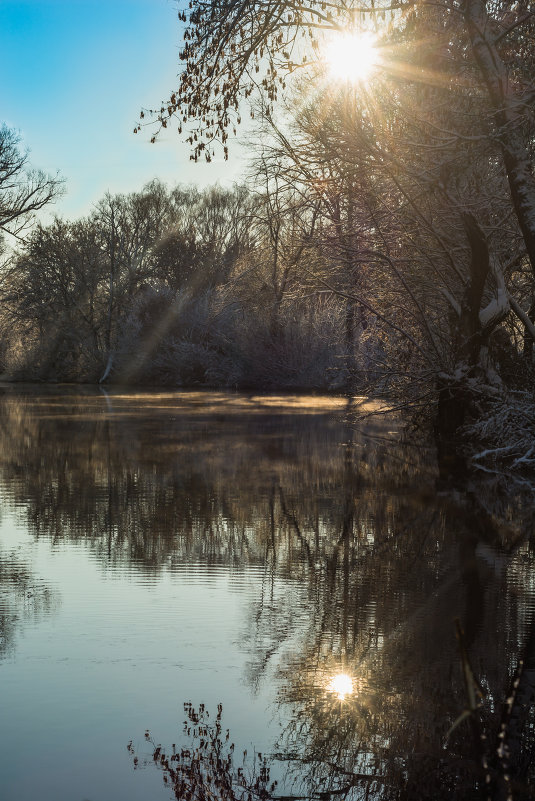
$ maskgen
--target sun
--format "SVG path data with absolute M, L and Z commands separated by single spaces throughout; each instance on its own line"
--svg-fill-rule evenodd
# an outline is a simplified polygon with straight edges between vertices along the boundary
M 335 33 L 324 46 L 323 57 L 329 75 L 333 79 L 356 83 L 365 81 L 369 78 L 379 61 L 379 55 L 375 45 L 374 37 L 368 33 L 346 33 Z

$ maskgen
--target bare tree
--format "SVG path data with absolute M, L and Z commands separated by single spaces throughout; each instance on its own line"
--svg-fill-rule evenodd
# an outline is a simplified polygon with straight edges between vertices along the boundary
M 529 4 L 470 2 L 411 0 L 405 4 L 386 2 L 364 2 L 356 9 L 339 2 L 312 2 L 297 6 L 276 0 L 255 0 L 217 7 L 210 3 L 192 2 L 181 55 L 184 64 L 177 89 L 157 114 L 159 124 L 165 127 L 173 116 L 193 126 L 190 141 L 195 158 L 211 152 L 213 138 L 220 138 L 226 150 L 229 130 L 241 119 L 240 102 L 261 87 L 269 115 L 290 72 L 318 57 L 318 47 L 324 32 L 363 27 L 376 30 L 383 57 L 380 77 L 371 91 L 366 117 L 346 107 L 345 120 L 354 126 L 353 135 L 339 140 L 347 163 L 357 167 L 355 148 L 390 170 L 390 179 L 397 179 L 397 200 L 413 210 L 415 218 L 423 216 L 418 202 L 424 186 L 429 212 L 419 226 L 441 247 L 434 234 L 435 212 L 449 200 L 450 212 L 457 210 L 458 242 L 474 254 L 464 212 L 472 214 L 471 232 L 480 227 L 481 237 L 488 240 L 490 226 L 496 232 L 496 219 L 480 219 L 471 207 L 470 191 L 455 198 L 446 184 L 462 178 L 462 170 L 476 154 L 484 191 L 494 173 L 507 180 L 511 193 L 505 213 L 514 214 L 522 237 L 525 256 L 532 262 L 535 196 L 535 182 L 532 175 L 533 15 Z M 483 310 L 461 304 L 463 313 L 473 318 L 471 323 L 461 320 L 457 327 L 461 332 L 489 327 L 474 317 Z M 532 337 L 535 330 L 523 308 L 525 301 L 514 298 L 510 306 L 525 327 L 526 336 Z M 325 102 L 315 98 L 317 120 L 333 119 L 331 103 L 327 114 L 318 112 Z M 488 276 L 499 267 L 489 251 Z M 499 316 L 509 311 L 504 292 Z M 360 161 L 359 169 L 369 169 L 368 163 Z M 407 146 L 404 154 L 399 146 L 399 139 Z
M 62 183 L 58 176 L 52 177 L 39 170 L 30 168 L 28 162 L 29 154 L 27 150 L 22 150 L 20 136 L 4 124 L 0 128 L 0 230 L 5 233 L 20 238 L 22 233 L 31 222 L 36 212 L 59 196 L 62 190 Z
M 81 379 L 95 378 L 95 365 L 99 363 L 103 342 L 104 295 L 102 290 L 106 276 L 97 228 L 91 219 L 70 223 L 57 219 L 49 226 L 38 225 L 27 239 L 3 285 L 3 317 L 8 323 L 7 337 L 15 347 L 18 340 L 22 342 L 25 353 L 21 367 L 35 377 Z

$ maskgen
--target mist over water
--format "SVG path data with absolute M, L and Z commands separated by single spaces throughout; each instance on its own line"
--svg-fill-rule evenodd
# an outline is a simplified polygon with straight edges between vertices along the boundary
M 446 742 L 448 729 L 467 703 L 454 621 L 460 619 L 471 665 L 485 696 L 479 716 L 490 739 L 497 730 L 507 691 L 534 625 L 534 553 L 528 542 L 504 529 L 502 539 L 484 535 L 467 513 L 435 490 L 438 474 L 433 448 L 422 438 L 402 437 L 400 421 L 391 415 L 356 420 L 354 409 L 341 398 L 314 396 L 262 396 L 220 393 L 105 392 L 62 388 L 5 387 L 0 399 L 0 683 L 3 701 L 0 734 L 1 798 L 7 801 L 106 799 L 137 801 L 172 797 L 154 763 L 145 730 L 166 748 L 188 741 L 182 730 L 185 702 L 216 712 L 219 702 L 236 751 L 267 754 L 281 789 L 307 797 L 348 786 L 348 798 L 452 797 L 452 791 L 469 793 L 478 771 L 469 722 L 461 723 Z M 140 759 L 136 769 L 126 746 L 131 740 Z

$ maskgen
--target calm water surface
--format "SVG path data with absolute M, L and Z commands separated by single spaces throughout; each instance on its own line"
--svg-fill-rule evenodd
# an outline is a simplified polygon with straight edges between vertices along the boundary
M 310 798 L 348 786 L 335 797 L 376 798 L 466 797 L 474 774 L 468 723 L 461 724 L 445 745 L 448 728 L 466 704 L 454 620 L 460 618 L 471 663 L 486 695 L 482 710 L 485 732 L 496 728 L 505 695 L 534 623 L 534 553 L 525 540 L 507 530 L 498 545 L 446 496 L 437 495 L 434 453 L 415 440 L 402 443 L 394 417 L 372 418 L 357 425 L 343 400 L 323 397 L 251 396 L 216 393 L 131 393 L 3 387 L 0 404 L 0 800 L 9 801 L 151 801 L 173 797 L 154 761 L 145 730 L 166 749 L 192 742 L 183 731 L 184 703 L 205 704 L 213 717 L 222 703 L 224 728 L 251 770 L 256 753 L 268 754 L 279 791 Z M 339 686 L 332 679 L 341 673 L 347 677 Z

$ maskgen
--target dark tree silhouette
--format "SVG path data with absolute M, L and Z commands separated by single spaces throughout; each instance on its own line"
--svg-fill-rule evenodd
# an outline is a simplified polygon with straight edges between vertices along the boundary
M 19 237 L 31 221 L 35 213 L 59 196 L 63 184 L 58 176 L 52 177 L 39 170 L 30 168 L 28 162 L 29 154 L 27 150 L 22 150 L 20 136 L 4 124 L 0 128 L 0 231 Z

